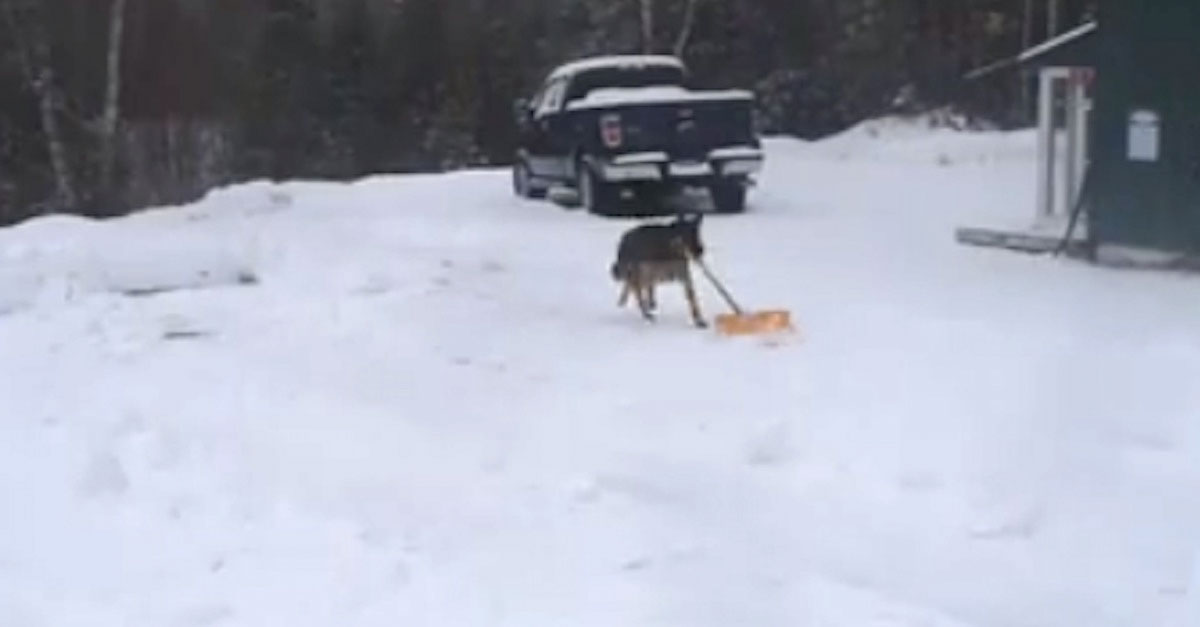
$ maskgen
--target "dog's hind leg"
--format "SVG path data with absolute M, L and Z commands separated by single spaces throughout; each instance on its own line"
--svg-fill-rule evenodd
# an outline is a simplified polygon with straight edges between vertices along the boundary
M 623 283 L 621 292 L 617 304 L 620 309 L 626 306 L 631 290 L 631 283 L 627 280 L 623 282 Z
M 648 306 L 650 310 L 655 311 L 658 309 L 658 305 L 656 297 L 656 285 L 654 282 L 650 282 L 646 288 L 647 300 Z

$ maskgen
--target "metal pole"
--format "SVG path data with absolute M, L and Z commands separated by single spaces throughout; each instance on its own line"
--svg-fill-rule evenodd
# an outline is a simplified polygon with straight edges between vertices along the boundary
M 1039 220 L 1051 217 L 1054 213 L 1055 205 L 1055 182 L 1057 154 L 1055 142 L 1054 95 L 1054 85 L 1057 72 L 1055 68 L 1042 68 L 1039 77 L 1038 140 L 1037 215 Z
M 1082 94 L 1079 89 L 1080 82 L 1077 69 L 1072 68 L 1066 80 L 1064 98 L 1066 142 L 1066 151 L 1064 169 L 1064 189 L 1065 203 L 1068 208 L 1074 206 L 1077 195 L 1078 187 L 1080 150 L 1079 121 L 1082 105 Z
M 1047 22 L 1048 38 L 1052 38 L 1058 35 L 1059 31 L 1060 17 L 1060 4 L 1061 0 L 1048 0 L 1048 9 Z
M 1090 149 L 1089 138 L 1091 111 L 1092 104 L 1089 92 L 1089 75 L 1081 70 L 1078 82 L 1075 87 L 1077 112 L 1075 129 L 1077 154 L 1075 158 L 1076 176 L 1075 200 L 1077 200 L 1083 192 L 1082 187 L 1087 169 L 1090 162 Z
M 1032 91 L 1031 86 L 1032 73 L 1023 67 L 1018 74 L 1021 88 L 1020 113 L 1020 119 L 1022 123 L 1027 122 L 1032 112 Z M 1033 29 L 1033 20 L 1034 0 L 1025 0 L 1022 30 L 1022 51 L 1028 50 L 1032 47 Z

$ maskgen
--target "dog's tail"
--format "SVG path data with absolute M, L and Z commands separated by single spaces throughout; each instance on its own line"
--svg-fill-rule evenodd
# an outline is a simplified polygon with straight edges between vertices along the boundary
M 614 281 L 621 281 L 625 273 L 624 272 L 623 264 L 621 264 L 618 260 L 611 265 L 610 272 L 612 277 Z

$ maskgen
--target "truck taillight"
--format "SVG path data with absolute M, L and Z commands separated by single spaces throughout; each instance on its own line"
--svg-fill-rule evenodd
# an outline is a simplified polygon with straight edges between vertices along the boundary
M 612 149 L 620 147 L 623 142 L 623 130 L 621 122 L 621 118 L 619 114 L 609 114 L 601 117 L 599 121 L 602 140 L 606 147 Z

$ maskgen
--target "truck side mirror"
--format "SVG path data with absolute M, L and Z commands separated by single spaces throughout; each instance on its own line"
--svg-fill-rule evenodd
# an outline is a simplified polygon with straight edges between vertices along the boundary
M 528 105 L 528 100 L 525 98 L 518 98 L 513 101 L 513 112 L 514 118 L 519 125 L 524 125 L 528 120 L 530 113 Z

